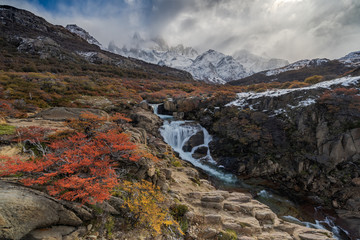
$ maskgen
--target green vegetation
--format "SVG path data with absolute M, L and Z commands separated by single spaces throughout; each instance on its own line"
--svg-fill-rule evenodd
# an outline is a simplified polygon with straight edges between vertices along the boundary
M 218 240 L 235 240 L 237 239 L 237 235 L 235 231 L 231 230 L 225 230 L 227 231 L 222 231 L 218 236 Z
M 5 124 L 0 124 L 0 135 L 8 135 L 15 134 L 16 130 L 17 129 L 13 126 Z

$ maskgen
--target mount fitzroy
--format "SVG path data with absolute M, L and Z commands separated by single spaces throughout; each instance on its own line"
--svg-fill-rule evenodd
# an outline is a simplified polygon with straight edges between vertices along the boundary
M 195 80 L 201 80 L 209 83 L 224 84 L 230 81 L 240 79 L 261 71 L 282 67 L 290 63 L 286 60 L 256 56 L 246 50 L 241 50 L 234 53 L 233 56 L 226 55 L 220 52 L 211 49 L 201 54 L 191 47 L 185 47 L 181 44 L 174 47 L 168 45 L 164 39 L 160 38 L 155 38 L 148 40 L 143 39 L 139 33 L 135 33 L 132 38 L 130 46 L 124 46 L 121 48 L 115 45 L 114 41 L 110 42 L 108 47 L 108 51 L 127 57 L 138 59 L 154 64 L 171 67 L 189 72 Z M 76 34 L 87 41 L 91 44 L 95 44 L 104 49 L 100 43 L 86 31 L 76 25 L 69 25 L 65 28 Z

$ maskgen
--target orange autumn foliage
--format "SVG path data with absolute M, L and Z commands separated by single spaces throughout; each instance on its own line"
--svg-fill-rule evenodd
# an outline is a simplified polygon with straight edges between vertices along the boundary
M 23 184 L 28 186 L 36 184 L 41 185 L 47 185 L 47 189 L 50 195 L 66 200 L 75 201 L 80 201 L 83 203 L 90 203 L 101 202 L 110 197 L 110 192 L 118 183 L 116 168 L 119 164 L 119 161 L 136 161 L 141 157 L 134 151 L 138 148 L 134 143 L 130 142 L 130 138 L 127 134 L 120 132 L 116 129 L 112 129 L 104 133 L 98 132 L 91 139 L 82 133 L 78 133 L 64 140 L 59 140 L 54 142 L 49 145 L 52 151 L 41 158 L 33 159 L 23 162 L 18 159 L 5 159 L 8 161 L 0 161 L 0 176 L 22 173 L 27 177 L 22 180 Z

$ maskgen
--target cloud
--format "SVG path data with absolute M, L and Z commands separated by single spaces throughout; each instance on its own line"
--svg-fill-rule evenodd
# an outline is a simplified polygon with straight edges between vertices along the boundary
M 55 24 L 65 25 L 69 23 L 75 23 L 87 30 L 105 46 L 112 40 L 120 46 L 127 44 L 134 32 L 139 32 L 144 38 L 161 36 L 172 45 L 182 43 L 188 46 L 192 46 L 201 51 L 213 49 L 229 54 L 241 49 L 246 49 L 257 54 L 265 54 L 269 56 L 283 58 L 292 61 L 301 59 L 321 57 L 334 58 L 340 57 L 351 51 L 359 50 L 360 30 L 360 1 L 356 0 L 215 0 L 119 0 L 98 1 L 94 0 L 70 1 L 50 1 L 55 3 L 51 5 L 35 0 L 1 0 L 6 4 L 29 10 Z

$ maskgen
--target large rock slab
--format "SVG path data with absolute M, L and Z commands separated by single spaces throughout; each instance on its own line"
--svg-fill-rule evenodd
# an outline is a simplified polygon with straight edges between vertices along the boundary
M 41 192 L 33 190 L 20 186 L 0 181 L 0 239 L 20 239 L 31 231 L 38 228 L 49 227 L 55 225 L 80 226 L 83 222 L 82 217 L 92 215 L 87 210 L 73 204 L 63 203 Z M 80 210 L 74 211 L 69 209 L 77 208 Z

